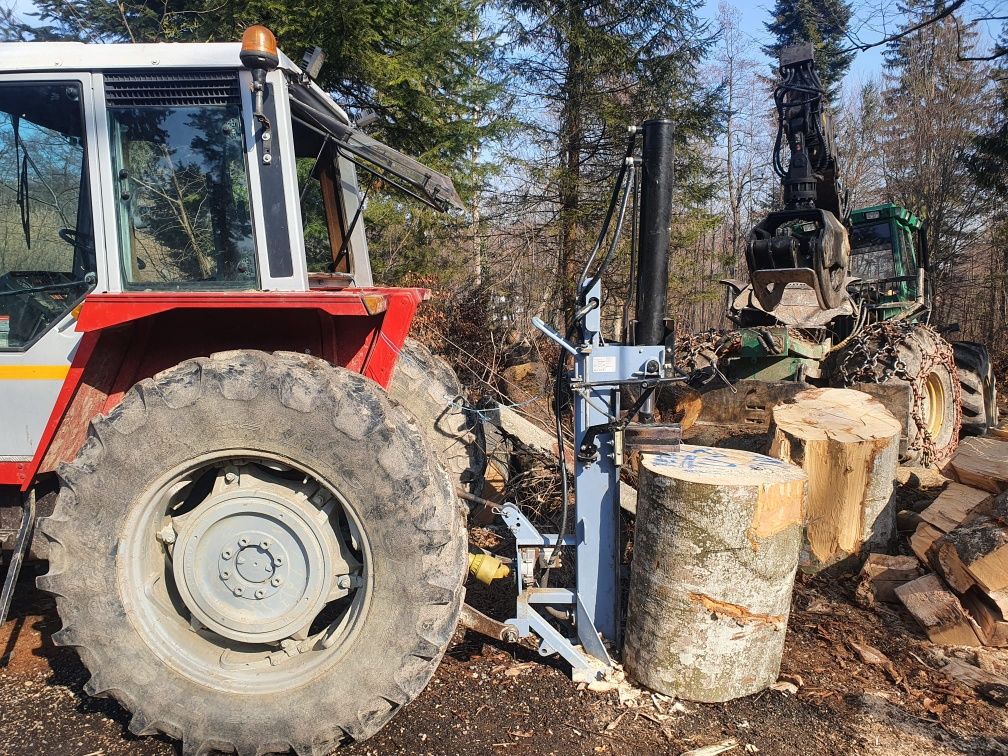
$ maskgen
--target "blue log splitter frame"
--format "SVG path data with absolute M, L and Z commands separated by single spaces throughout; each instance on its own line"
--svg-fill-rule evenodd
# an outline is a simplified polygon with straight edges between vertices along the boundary
M 612 659 L 606 647 L 617 648 L 621 642 L 619 533 L 620 469 L 622 453 L 619 430 L 603 430 L 594 435 L 594 459 L 579 453 L 590 428 L 620 420 L 620 386 L 628 384 L 653 385 L 664 380 L 666 368 L 665 346 L 604 345 L 601 335 L 600 307 L 595 307 L 583 318 L 580 343 L 571 345 L 556 331 L 536 318 L 533 325 L 573 356 L 574 365 L 569 377 L 573 395 L 575 495 L 573 529 L 569 535 L 541 534 L 512 502 L 504 505 L 500 514 L 516 538 L 517 560 L 515 572 L 518 590 L 516 616 L 507 623 L 517 628 L 519 637 L 538 635 L 540 655 L 559 653 L 571 664 L 573 678 L 582 682 L 599 679 L 612 668 Z M 576 547 L 576 590 L 530 586 L 537 554 L 541 564 L 557 546 Z M 539 612 L 542 605 L 573 613 L 577 639 L 566 638 Z M 584 294 L 583 301 L 602 302 L 600 282 L 596 281 Z

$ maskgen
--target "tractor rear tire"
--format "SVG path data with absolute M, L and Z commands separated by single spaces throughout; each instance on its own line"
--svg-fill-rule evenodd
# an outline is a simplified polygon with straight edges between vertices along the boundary
M 403 407 L 412 414 L 453 483 L 476 494 L 481 493 L 487 460 L 481 448 L 475 426 L 478 420 L 461 405 L 462 390 L 457 377 L 446 361 L 435 355 L 425 346 L 415 339 L 407 338 L 399 356 L 388 393 Z
M 991 427 L 998 425 L 999 413 L 997 402 L 996 380 L 987 347 L 974 342 L 953 342 L 953 349 L 961 388 L 962 422 L 961 435 L 984 435 Z
M 128 729 L 139 736 L 160 733 L 182 740 L 184 754 L 213 752 L 319 754 L 372 735 L 421 692 L 431 678 L 455 630 L 464 594 L 466 535 L 463 513 L 451 484 L 414 422 L 370 379 L 305 355 L 242 350 L 189 360 L 138 383 L 108 415 L 95 418 L 77 459 L 59 470 L 62 484 L 55 512 L 38 525 L 50 542 L 50 573 L 37 579 L 39 587 L 55 595 L 63 628 L 52 637 L 57 645 L 75 647 L 92 676 L 84 689 L 90 695 L 111 696 L 133 714 Z M 259 644 L 234 639 L 232 632 L 264 632 L 272 603 L 291 595 L 280 619 L 314 617 L 301 633 Z M 181 596 L 180 585 L 211 597 L 221 609 L 226 634 L 215 632 Z M 291 541 L 291 532 L 319 532 L 329 527 L 320 543 L 329 545 L 329 562 L 301 557 L 315 541 Z M 316 593 L 326 606 L 317 616 L 303 609 L 302 600 L 315 577 L 330 581 Z M 238 601 L 237 574 L 262 588 Z M 337 540 L 343 569 L 332 570 Z M 356 568 L 342 553 L 352 550 Z

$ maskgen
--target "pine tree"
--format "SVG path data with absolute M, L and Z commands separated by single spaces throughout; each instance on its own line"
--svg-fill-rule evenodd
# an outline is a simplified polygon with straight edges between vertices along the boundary
M 854 58 L 854 52 L 847 49 L 847 33 L 852 11 L 849 0 L 776 0 L 769 22 L 765 22 L 765 28 L 776 38 L 773 43 L 764 47 L 762 51 L 773 59 L 773 78 L 777 76 L 777 60 L 782 50 L 788 46 L 808 42 L 814 45 L 817 72 L 827 91 L 831 100 L 835 100 L 840 90 L 841 83 Z
M 1000 40 L 992 54 L 998 58 L 999 64 L 995 71 L 995 113 L 993 121 L 987 129 L 977 137 L 974 152 L 970 157 L 969 164 L 971 173 L 979 185 L 992 191 L 1002 199 L 1008 199 L 1008 24 L 1006 24 Z
M 555 301 L 569 311 L 573 302 L 575 280 L 598 228 L 627 140 L 627 127 L 655 117 L 668 117 L 676 123 L 678 207 L 696 208 L 711 195 L 710 176 L 703 171 L 704 153 L 697 144 L 710 138 L 718 125 L 719 92 L 701 79 L 700 64 L 715 38 L 698 18 L 699 0 L 515 0 L 504 3 L 505 33 L 512 40 L 511 69 L 514 73 L 514 88 L 530 116 L 523 122 L 530 147 L 518 160 L 527 182 L 516 190 L 523 210 L 536 212 L 557 249 Z M 691 225 L 683 222 L 678 229 L 693 232 Z
M 1008 24 L 1006 24 L 999 41 L 992 53 L 998 62 L 992 72 L 994 81 L 994 106 L 991 121 L 975 140 L 975 149 L 968 159 L 970 175 L 979 187 L 991 196 L 991 210 L 988 221 L 989 231 L 988 294 L 987 301 L 981 304 L 978 314 L 984 325 L 982 337 L 1003 366 L 1008 355 L 1008 344 L 1005 335 L 1008 324 L 1008 203 Z

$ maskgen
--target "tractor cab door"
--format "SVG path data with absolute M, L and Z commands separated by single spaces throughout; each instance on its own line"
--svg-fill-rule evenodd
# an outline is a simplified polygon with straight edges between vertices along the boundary
M 107 271 L 104 264 L 104 237 L 94 219 L 100 216 L 98 192 L 92 182 L 98 173 L 91 77 L 85 74 L 0 74 L 0 461 L 29 460 L 34 454 L 80 340 L 73 311 L 91 289 L 107 287 Z

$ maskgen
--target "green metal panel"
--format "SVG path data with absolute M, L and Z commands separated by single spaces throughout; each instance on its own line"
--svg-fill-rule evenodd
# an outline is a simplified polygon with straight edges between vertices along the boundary
M 809 341 L 789 332 L 785 326 L 756 329 L 744 328 L 739 330 L 741 346 L 737 352 L 726 360 L 725 373 L 732 381 L 746 379 L 769 381 L 779 381 L 794 380 L 799 373 L 815 373 L 831 345 L 831 341 L 817 342 Z M 772 351 L 769 342 L 773 345 Z

